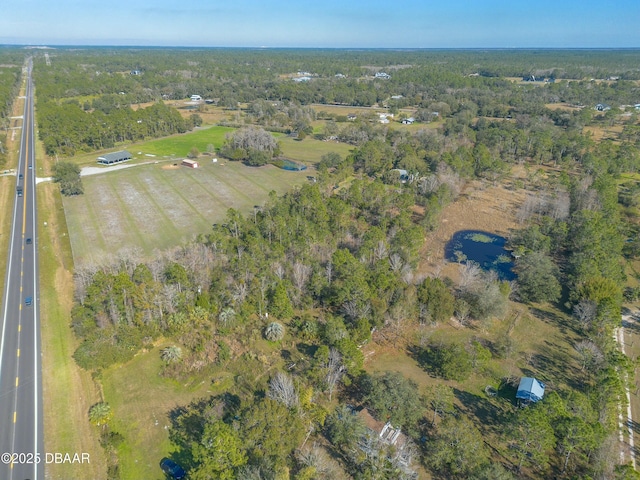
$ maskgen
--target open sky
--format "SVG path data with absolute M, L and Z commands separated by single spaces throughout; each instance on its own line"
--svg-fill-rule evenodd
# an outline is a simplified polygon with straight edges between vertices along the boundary
M 0 44 L 63 45 L 100 45 L 282 47 L 459 48 L 509 48 L 514 47 L 573 48 L 640 47 L 640 0 L 403 0 L 392 2 L 384 0 L 69 0 L 0 0 Z

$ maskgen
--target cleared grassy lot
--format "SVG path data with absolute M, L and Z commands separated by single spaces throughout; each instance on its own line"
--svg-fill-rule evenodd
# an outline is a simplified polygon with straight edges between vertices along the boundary
M 43 356 L 42 367 L 44 404 L 45 448 L 47 452 L 85 452 L 90 454 L 90 463 L 81 465 L 65 464 L 48 464 L 46 468 L 47 479 L 92 478 L 101 478 L 106 470 L 103 451 L 98 442 L 97 430 L 89 424 L 88 413 L 90 406 L 100 400 L 100 395 L 90 374 L 77 366 L 72 356 L 77 344 L 69 325 L 70 312 L 73 298 L 72 259 L 60 194 L 56 185 L 46 184 L 38 186 L 38 216 L 47 226 L 38 228 L 38 247 L 40 251 L 40 299 L 42 322 L 41 332 L 43 345 Z
M 197 169 L 175 166 L 170 162 L 142 165 L 83 178 L 85 194 L 77 197 L 65 197 L 64 204 L 74 257 L 76 265 L 91 261 L 100 262 L 105 255 L 112 254 L 124 248 L 137 247 L 148 255 L 155 249 L 164 249 L 187 241 L 196 235 L 209 232 L 212 224 L 222 220 L 230 207 L 246 212 L 265 201 L 272 190 L 280 194 L 306 181 L 309 170 L 301 172 L 284 171 L 273 166 L 254 168 L 235 162 L 221 161 L 217 163 L 204 163 Z
M 134 155 L 134 162 L 139 161 L 178 159 L 185 158 L 194 146 L 201 152 L 206 152 L 209 145 L 219 148 L 223 145 L 226 135 L 232 133 L 236 128 L 215 126 L 213 127 L 204 127 L 193 132 L 126 146 L 126 149 Z M 349 154 L 353 146 L 336 142 L 325 142 L 310 138 L 299 141 L 279 133 L 272 134 L 280 143 L 283 155 L 294 160 L 310 165 L 319 162 L 323 154 L 335 152 L 344 157 Z M 94 152 L 66 159 L 81 166 L 95 165 L 99 154 Z M 124 146 L 112 150 L 124 149 Z
M 334 141 L 330 142 L 321 141 L 309 138 L 299 141 L 281 134 L 274 134 L 277 140 L 280 144 L 281 149 L 284 156 L 291 159 L 296 160 L 309 165 L 320 161 L 322 156 L 328 153 L 333 152 L 337 153 L 344 159 L 354 147 L 344 143 L 339 143 Z
M 144 144 L 134 145 L 130 147 L 131 153 L 136 154 L 139 150 L 146 154 L 153 154 L 161 156 L 170 156 L 183 157 L 187 155 L 194 146 L 200 151 L 205 153 L 207 146 L 211 144 L 217 148 L 222 146 L 226 135 L 234 131 L 234 128 L 217 126 L 209 128 L 202 128 L 184 135 L 178 135 L 162 139 L 146 142 Z
M 202 381 L 195 384 L 183 385 L 173 380 L 164 378 L 158 374 L 162 364 L 159 351 L 155 349 L 148 352 L 138 355 L 128 364 L 111 368 L 103 374 L 102 383 L 106 401 L 112 406 L 114 417 L 111 429 L 122 434 L 125 440 L 118 449 L 118 456 L 123 479 L 165 479 L 158 462 L 173 449 L 170 442 L 167 428 L 170 426 L 169 413 L 173 408 L 186 405 L 194 398 L 206 397 L 215 392 L 209 382 Z

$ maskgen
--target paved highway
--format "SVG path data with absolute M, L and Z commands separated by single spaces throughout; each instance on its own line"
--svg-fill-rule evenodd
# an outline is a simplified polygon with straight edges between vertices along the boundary
M 35 159 L 33 89 L 31 75 L 32 64 L 29 60 L 26 70 L 26 94 L 13 216 L 10 238 L 4 294 L 1 305 L 0 344 L 0 480 L 44 480 L 44 467 L 45 461 L 42 412 L 41 352 L 38 307 L 38 290 L 35 181 Z

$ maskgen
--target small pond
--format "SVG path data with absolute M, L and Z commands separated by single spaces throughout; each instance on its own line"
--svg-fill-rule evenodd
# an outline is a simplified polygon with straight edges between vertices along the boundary
M 445 247 L 445 257 L 448 261 L 457 262 L 472 261 L 476 263 L 484 270 L 492 270 L 496 272 L 501 280 L 514 280 L 516 276 L 512 269 L 513 265 L 512 257 L 509 251 L 504 248 L 506 242 L 505 238 L 497 235 L 482 231 L 470 230 L 463 230 L 455 233 Z

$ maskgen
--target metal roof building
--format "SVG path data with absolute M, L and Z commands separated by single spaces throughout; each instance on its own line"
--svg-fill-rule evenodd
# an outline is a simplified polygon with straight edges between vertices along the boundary
M 532 377 L 523 377 L 520 382 L 516 395 L 516 399 L 523 401 L 524 403 L 537 402 L 543 398 L 545 388 L 545 384 Z
M 97 158 L 97 163 L 105 165 L 109 165 L 122 162 L 127 161 L 133 158 L 131 154 L 127 151 L 120 151 L 104 154 Z

